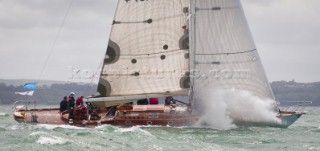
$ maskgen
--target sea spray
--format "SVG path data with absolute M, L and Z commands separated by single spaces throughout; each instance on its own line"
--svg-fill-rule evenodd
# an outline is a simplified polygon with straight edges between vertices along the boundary
M 229 114 L 227 111 L 227 105 L 225 101 L 221 101 L 219 100 L 223 100 L 221 95 L 216 95 L 213 90 L 212 92 L 207 89 L 199 92 L 200 93 L 196 93 L 195 98 L 195 102 L 198 102 L 196 107 L 197 109 L 200 113 L 196 113 L 202 115 L 196 126 L 203 126 L 210 127 L 216 129 L 226 129 L 235 128 L 235 125 L 231 122 L 233 122 L 231 118 L 228 116 Z M 215 101 L 218 100 L 220 101 Z
M 264 122 L 281 122 L 276 116 L 277 112 L 274 108 L 274 101 L 270 99 L 262 99 L 258 97 L 253 95 L 248 91 L 232 89 L 206 89 L 198 92 L 195 96 L 195 101 L 200 103 L 202 116 L 196 126 L 202 125 L 216 129 L 229 129 L 234 128 L 237 126 L 233 123 L 237 121 L 246 122 L 255 122 L 259 123 Z

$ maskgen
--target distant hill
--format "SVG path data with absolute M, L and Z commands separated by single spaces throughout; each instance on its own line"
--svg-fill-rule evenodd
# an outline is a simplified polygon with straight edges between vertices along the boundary
M 275 97 L 277 101 L 281 102 L 282 105 L 287 105 L 289 101 L 313 101 L 312 106 L 320 106 L 320 82 L 308 83 L 300 83 L 293 81 L 277 81 L 271 83 L 271 87 L 274 93 Z
M 62 98 L 62 97 L 67 95 L 71 92 L 75 92 L 77 97 L 84 95 L 91 95 L 96 93 L 97 84 L 95 84 L 90 87 L 88 83 L 75 83 L 56 81 L 39 81 L 40 85 L 32 97 L 33 100 L 37 100 L 41 104 L 58 104 Z M 298 83 L 294 81 L 277 81 L 271 83 L 271 87 L 274 93 L 275 97 L 277 101 L 281 102 L 281 105 L 289 105 L 288 101 L 311 101 L 313 102 L 312 106 L 320 106 L 320 82 L 308 83 Z M 34 81 L 32 80 L 0 80 L 0 104 L 11 104 L 17 100 L 21 99 L 25 99 L 27 98 L 13 93 L 27 91 L 21 87 L 24 83 Z M 91 90 L 85 93 L 85 91 L 90 88 Z

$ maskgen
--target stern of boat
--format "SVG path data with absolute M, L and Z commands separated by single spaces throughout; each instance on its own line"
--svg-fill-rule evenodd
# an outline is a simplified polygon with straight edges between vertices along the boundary
M 67 119 L 64 118 L 63 113 L 62 115 L 59 111 L 59 108 L 37 108 L 30 104 L 33 104 L 33 101 L 27 100 L 19 100 L 14 103 L 12 108 L 13 110 L 13 118 L 18 122 L 24 122 L 42 124 L 65 124 L 67 120 Z

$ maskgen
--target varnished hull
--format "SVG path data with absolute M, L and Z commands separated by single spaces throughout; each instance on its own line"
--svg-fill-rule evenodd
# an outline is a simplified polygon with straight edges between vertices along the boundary
M 174 108 L 162 105 L 155 106 L 145 105 L 140 106 L 130 106 L 118 107 L 114 115 L 112 116 L 108 116 L 104 115 L 108 112 L 108 108 L 96 110 L 89 118 L 85 112 L 77 111 L 72 121 L 69 120 L 67 111 L 62 113 L 59 112 L 59 109 L 40 109 L 24 110 L 20 109 L 15 111 L 13 116 L 16 121 L 21 122 L 27 122 L 41 124 L 45 124 L 62 125 L 66 124 L 71 125 L 82 127 L 95 127 L 104 124 L 108 124 L 118 126 L 124 126 L 126 127 L 140 125 L 148 125 L 171 126 L 189 126 L 195 124 L 199 120 L 199 116 L 191 115 L 191 112 L 186 110 L 184 111 L 179 111 Z M 285 128 L 289 126 L 295 122 L 303 113 L 289 112 L 280 112 L 277 117 L 281 120 L 281 123 L 275 123 L 267 122 L 269 123 L 259 122 L 251 122 L 235 121 L 235 124 L 240 125 L 247 125 L 281 127 Z
M 57 125 L 64 124 L 68 121 L 67 120 L 63 118 L 63 116 L 59 113 L 59 109 L 36 109 L 34 110 L 19 110 L 14 112 L 13 116 L 16 121 L 21 122 L 30 122 L 44 124 L 55 124 Z M 35 121 L 35 117 L 32 116 L 37 116 L 37 121 Z
M 198 116 L 191 116 L 190 113 L 186 113 L 185 111 L 177 112 L 171 110 L 167 111 L 161 109 L 166 108 L 162 106 L 160 110 L 148 110 L 138 111 L 131 109 L 124 109 L 118 108 L 114 116 L 105 116 L 105 113 L 108 112 L 108 108 L 98 110 L 95 117 L 91 116 L 89 120 L 88 116 L 83 112 L 83 114 L 75 114 L 74 118 L 71 122 L 68 118 L 68 114 L 67 111 L 62 113 L 59 112 L 59 109 L 43 109 L 21 110 L 16 110 L 13 115 L 15 120 L 19 122 L 25 122 L 41 124 L 46 124 L 61 125 L 65 124 L 77 126 L 82 127 L 93 127 L 98 126 L 104 124 L 108 124 L 118 126 L 131 126 L 142 125 L 177 126 L 186 126 L 191 125 L 198 120 Z M 152 106 L 153 109 L 157 106 Z

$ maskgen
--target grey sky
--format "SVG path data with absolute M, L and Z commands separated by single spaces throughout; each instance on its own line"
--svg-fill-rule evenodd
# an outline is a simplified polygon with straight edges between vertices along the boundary
M 242 0 L 246 16 L 268 77 L 270 81 L 281 80 L 293 80 L 305 82 L 319 81 L 320 74 L 318 58 L 320 55 L 320 15 L 320 0 Z M 38 79 L 47 57 L 50 52 L 53 42 L 65 15 L 71 0 L 0 0 L 0 79 Z M 57 40 L 41 79 L 45 79 L 69 81 L 75 82 L 80 81 L 86 82 L 91 81 L 85 77 L 87 70 L 90 75 L 98 69 L 106 49 L 114 11 L 117 0 L 74 0 L 66 21 Z M 76 74 L 76 69 L 81 69 L 80 73 Z

